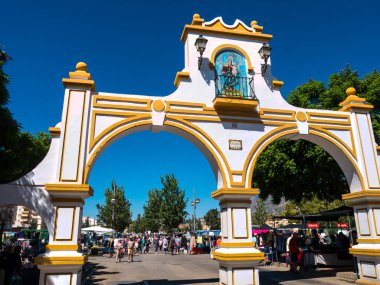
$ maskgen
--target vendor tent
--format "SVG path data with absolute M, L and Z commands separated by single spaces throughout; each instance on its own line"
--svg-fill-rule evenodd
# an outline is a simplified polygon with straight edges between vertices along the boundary
M 99 234 L 109 233 L 114 232 L 114 230 L 109 228 L 105 228 L 100 226 L 91 226 L 93 227 L 82 228 L 81 231 L 84 232 L 95 232 Z
M 320 212 L 320 213 L 306 215 L 288 216 L 273 216 L 273 219 L 284 219 L 304 221 L 337 221 L 341 217 L 354 216 L 353 208 L 348 206 L 341 206 L 341 207 L 334 209 Z

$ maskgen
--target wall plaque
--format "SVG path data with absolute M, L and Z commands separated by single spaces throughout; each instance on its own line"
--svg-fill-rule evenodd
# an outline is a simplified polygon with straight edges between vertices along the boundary
M 229 142 L 229 149 L 232 150 L 242 150 L 242 140 L 234 140 L 230 139 Z

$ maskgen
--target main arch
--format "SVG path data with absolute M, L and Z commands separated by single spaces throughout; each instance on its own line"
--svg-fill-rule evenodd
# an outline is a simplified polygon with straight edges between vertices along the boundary
M 196 13 L 190 25 L 185 25 L 181 38 L 185 46 L 185 67 L 175 75 L 174 85 L 178 88 L 172 94 L 162 97 L 107 93 L 98 91 L 85 63 L 80 62 L 63 82 L 65 89 L 61 122 L 49 129 L 52 135 L 52 144 L 48 155 L 38 167 L 23 178 L 9 184 L 0 186 L 0 194 L 18 185 L 18 200 L 32 195 L 35 202 L 42 197 L 51 219 L 47 252 L 37 258 L 36 262 L 41 270 L 40 284 L 79 284 L 82 266 L 87 260 L 78 250 L 82 211 L 84 200 L 92 194 L 92 189 L 87 183 L 91 168 L 99 154 L 121 136 L 143 130 L 174 132 L 188 139 L 198 146 L 208 159 L 217 179 L 217 184 L 211 196 L 220 201 L 222 240 L 221 247 L 213 253 L 219 263 L 220 284 L 259 284 L 257 264 L 264 256 L 252 246 L 250 198 L 259 193 L 258 189 L 251 188 L 252 175 L 257 157 L 271 141 L 284 136 L 294 139 L 307 139 L 321 146 L 337 160 L 347 178 L 351 193 L 342 196 L 353 203 L 360 242 L 350 250 L 357 258 L 360 277 L 359 282 L 380 284 L 380 211 L 377 206 L 380 202 L 380 180 L 378 147 L 375 143 L 369 113 L 373 107 L 357 96 L 353 88 L 347 89 L 347 99 L 342 103 L 339 111 L 313 110 L 298 108 L 290 105 L 281 97 L 280 88 L 284 84 L 272 75 L 270 59 L 266 62 L 259 56 L 259 50 L 272 39 L 255 20 L 249 26 L 238 20 L 232 25 L 226 25 L 220 17 L 206 22 Z M 197 50 L 194 46 L 200 35 L 207 39 L 207 45 L 201 62 Z

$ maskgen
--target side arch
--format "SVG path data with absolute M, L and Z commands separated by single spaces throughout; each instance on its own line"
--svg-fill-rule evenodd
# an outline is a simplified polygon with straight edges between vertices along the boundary
M 192 143 L 204 154 L 210 165 L 213 171 L 219 187 L 226 187 L 226 186 L 230 180 L 229 173 L 229 167 L 225 158 L 221 151 L 211 139 L 194 126 L 192 128 L 188 126 L 188 123 L 183 120 L 177 120 L 172 118 L 165 120 L 164 125 L 159 127 L 159 131 L 166 131 L 181 136 Z M 150 118 L 132 122 L 125 122 L 125 124 L 116 123 L 108 128 L 108 132 L 104 134 L 102 139 L 97 146 L 94 147 L 84 169 L 84 184 L 89 183 L 88 182 L 92 168 L 96 160 L 105 149 L 114 142 L 123 137 L 137 132 L 151 130 L 152 126 L 152 121 Z
M 49 235 L 53 232 L 54 226 L 54 221 L 55 215 L 54 208 L 48 193 L 44 188 L 32 185 L 8 184 L 3 184 L 1 190 L 0 207 L 13 206 L 23 206 L 35 212 L 40 216 L 47 228 Z
M 366 189 L 363 177 L 359 169 L 356 161 L 351 152 L 348 148 L 335 138 L 320 130 L 314 129 L 309 129 L 309 134 L 299 134 L 298 126 L 286 126 L 275 129 L 262 138 L 255 144 L 247 158 L 244 169 L 244 179 L 250 186 L 252 183 L 252 179 L 254 168 L 258 158 L 268 145 L 278 139 L 284 138 L 288 138 L 292 140 L 299 140 L 301 139 L 309 141 L 321 147 L 333 157 L 343 172 L 350 188 L 350 192 L 357 192 Z
M 252 72 L 254 70 L 249 56 L 244 49 L 243 49 L 238 46 L 230 44 L 222 44 L 214 49 L 209 60 L 209 65 L 210 69 L 214 69 L 215 67 L 215 59 L 218 53 L 223 50 L 234 50 L 242 54 L 245 58 L 246 59 L 248 72 Z

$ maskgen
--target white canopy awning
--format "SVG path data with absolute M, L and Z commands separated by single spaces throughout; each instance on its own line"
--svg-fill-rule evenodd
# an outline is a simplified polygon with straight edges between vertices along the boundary
M 114 230 L 109 228 L 105 228 L 100 226 L 91 226 L 93 227 L 82 228 L 81 231 L 83 232 L 87 232 L 91 231 L 101 234 L 114 232 Z

